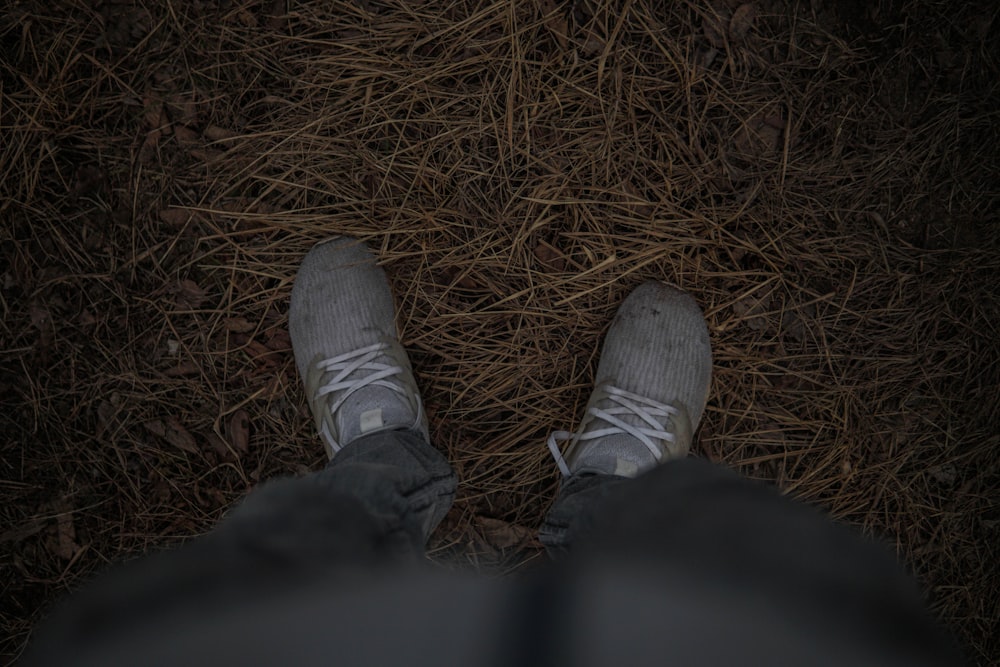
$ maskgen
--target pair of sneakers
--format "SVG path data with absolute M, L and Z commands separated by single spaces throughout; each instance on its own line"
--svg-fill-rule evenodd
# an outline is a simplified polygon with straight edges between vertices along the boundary
M 595 473 L 634 477 L 665 461 L 685 456 L 704 410 L 710 385 L 711 353 L 708 332 L 702 313 L 692 297 L 678 288 L 659 282 L 646 282 L 635 289 L 619 307 L 608 331 L 600 359 L 594 389 L 579 427 L 574 433 L 558 431 L 549 436 L 548 445 L 562 474 Z M 303 260 L 293 287 L 288 325 L 295 359 L 319 434 L 331 459 L 343 447 L 363 435 L 389 429 L 409 428 L 429 439 L 427 419 L 409 362 L 397 336 L 392 295 L 386 275 L 366 246 L 353 238 L 339 237 L 316 245 Z M 568 441 L 564 452 L 559 445 Z

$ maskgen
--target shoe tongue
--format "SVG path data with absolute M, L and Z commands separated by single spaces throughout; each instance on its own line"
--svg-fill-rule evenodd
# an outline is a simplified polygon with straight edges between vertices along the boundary
M 375 386 L 368 386 L 357 391 L 347 398 L 335 415 L 338 436 L 342 446 L 363 435 L 389 428 L 403 428 L 412 426 L 416 418 L 411 407 L 401 394 L 385 387 Z
M 619 433 L 581 442 L 570 466 L 571 473 L 584 471 L 611 474 L 626 477 L 634 477 L 668 460 L 685 456 L 689 450 L 691 441 L 690 423 L 685 408 L 681 407 L 666 423 L 667 429 L 674 437 L 674 443 L 653 439 L 654 444 L 661 448 L 662 458 L 658 459 L 642 441 L 627 433 Z M 617 415 L 620 420 L 634 427 L 648 428 L 649 424 L 636 414 Z M 598 419 L 598 424 L 591 428 L 605 428 L 608 423 Z M 598 404 L 601 409 L 611 407 L 610 402 L 606 405 Z

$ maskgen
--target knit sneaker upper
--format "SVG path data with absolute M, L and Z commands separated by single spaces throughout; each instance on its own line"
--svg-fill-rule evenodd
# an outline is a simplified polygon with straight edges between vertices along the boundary
M 635 289 L 620 306 L 610 326 L 600 358 L 594 390 L 579 428 L 575 433 L 557 432 L 548 441 L 564 475 L 586 471 L 633 477 L 663 461 L 687 455 L 693 432 L 700 422 L 710 388 L 711 354 L 708 330 L 700 310 L 692 297 L 678 288 L 660 282 L 648 282 Z M 558 440 L 569 440 L 570 444 L 564 455 L 559 455 Z
M 316 245 L 303 260 L 293 286 L 289 318 L 289 331 L 297 367 L 306 387 L 307 397 L 320 435 L 331 457 L 345 445 L 361 435 L 389 428 L 408 427 L 427 435 L 426 419 L 408 359 L 397 338 L 392 297 L 386 276 L 366 247 L 354 239 L 340 238 Z

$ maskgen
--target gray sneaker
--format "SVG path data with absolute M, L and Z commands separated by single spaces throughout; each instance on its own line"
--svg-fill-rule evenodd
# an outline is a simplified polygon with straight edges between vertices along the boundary
M 408 428 L 419 432 L 428 440 L 427 420 L 406 353 L 399 342 L 396 330 L 392 295 L 386 276 L 367 247 L 355 239 L 341 237 L 316 244 L 303 260 L 293 286 L 289 316 L 289 331 L 297 367 L 305 385 L 307 398 L 320 436 L 331 458 L 343 447 L 362 435 L 390 429 Z
M 609 328 L 599 362 L 594 390 L 579 428 L 575 433 L 557 432 L 549 436 L 548 445 L 563 475 L 588 472 L 634 477 L 668 460 L 685 457 L 689 450 L 692 436 L 700 421 L 709 394 L 712 363 L 710 341 L 704 317 L 693 298 L 679 288 L 658 282 L 648 282 L 636 288 L 620 306 Z M 559 441 L 570 442 L 564 455 L 560 453 Z

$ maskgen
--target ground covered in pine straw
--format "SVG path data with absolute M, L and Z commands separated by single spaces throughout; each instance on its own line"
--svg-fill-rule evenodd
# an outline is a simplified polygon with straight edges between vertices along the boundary
M 647 279 L 669 280 L 691 291 L 706 311 L 715 355 L 713 390 L 693 453 L 766 481 L 889 543 L 924 583 L 933 609 L 955 631 L 974 662 L 1000 661 L 1000 523 L 998 162 L 998 10 L 994 2 L 929 0 L 756 0 L 406 1 L 235 0 L 139 3 L 27 0 L 6 4 L 0 23 L 0 397 L 0 639 L 0 651 L 14 658 L 48 605 L 111 563 L 203 533 L 260 481 L 321 468 L 325 456 L 313 433 L 289 346 L 286 315 L 296 264 L 315 241 L 343 233 L 365 238 L 381 255 L 398 298 L 399 325 L 426 399 L 434 443 L 448 454 L 462 479 L 459 499 L 431 543 L 431 556 L 504 572 L 541 555 L 534 533 L 557 488 L 558 474 L 543 442 L 552 429 L 573 429 L 589 393 L 602 335 L 616 307 L 633 286 Z

